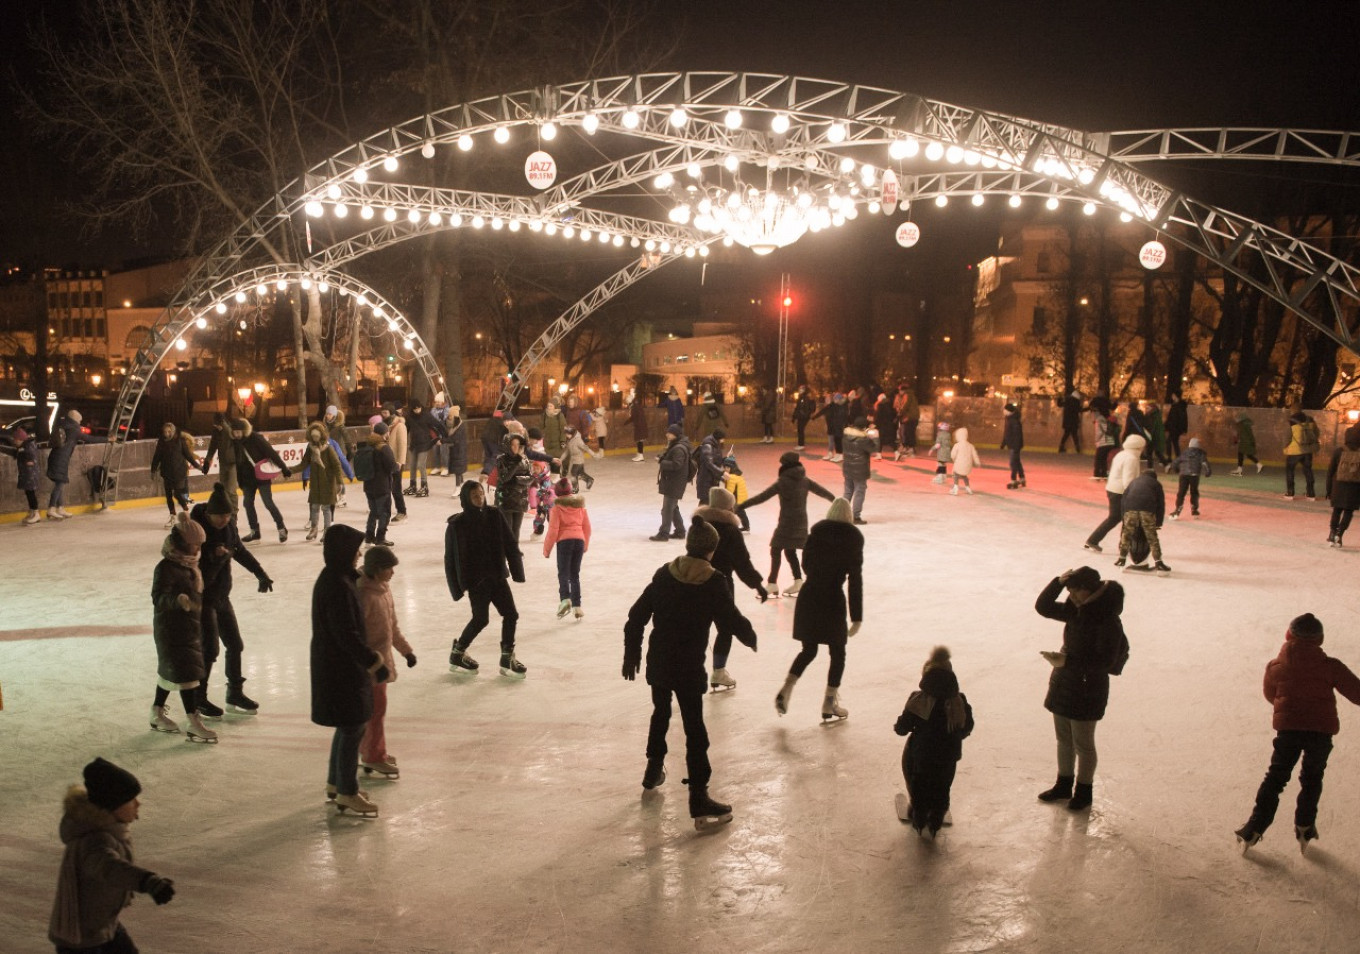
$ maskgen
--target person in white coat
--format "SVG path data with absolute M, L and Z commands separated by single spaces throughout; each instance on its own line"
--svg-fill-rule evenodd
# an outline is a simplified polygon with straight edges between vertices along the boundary
M 1088 538 L 1084 545 L 1085 549 L 1102 553 L 1101 541 L 1112 528 L 1122 525 L 1122 496 L 1129 483 L 1138 477 L 1142 470 L 1141 456 L 1147 444 L 1146 439 L 1135 433 L 1125 438 L 1122 449 L 1110 462 L 1106 486 L 1107 501 L 1109 510 L 1107 516 Z
M 967 428 L 960 427 L 954 433 L 954 441 L 950 451 L 953 470 L 953 483 L 949 493 L 956 496 L 961 482 L 967 494 L 973 495 L 970 483 L 971 470 L 976 466 L 981 466 L 981 460 L 974 445 L 970 442 Z

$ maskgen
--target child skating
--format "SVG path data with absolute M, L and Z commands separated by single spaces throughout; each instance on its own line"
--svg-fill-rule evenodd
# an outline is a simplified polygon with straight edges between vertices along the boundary
M 736 507 L 740 508 L 749 498 L 748 486 L 735 456 L 730 454 L 722 460 L 723 470 L 723 487 L 733 495 Z M 750 528 L 749 518 L 744 509 L 738 509 L 737 514 L 740 523 L 742 532 L 749 532 Z
M 1199 486 L 1200 478 L 1212 476 L 1212 468 L 1207 455 L 1204 451 L 1198 438 L 1192 438 L 1173 464 L 1179 475 L 1177 494 L 1174 508 L 1170 516 L 1173 520 L 1179 518 L 1188 492 L 1193 516 L 1200 517 L 1199 505 L 1200 501 Z
M 961 427 L 954 433 L 954 441 L 949 453 L 953 468 L 953 482 L 949 493 L 956 496 L 961 483 L 968 496 L 973 494 L 970 484 L 970 475 L 973 468 L 981 466 L 981 460 L 974 445 L 968 439 L 968 429 Z
M 942 421 L 937 424 L 937 439 L 928 452 L 935 455 L 937 462 L 937 466 L 932 483 L 943 485 L 948 470 L 948 466 L 951 460 L 951 425 L 947 422 Z
M 933 839 L 944 824 L 950 805 L 950 791 L 962 749 L 962 742 L 974 728 L 973 714 L 953 672 L 949 649 L 941 646 L 934 649 L 924 666 L 918 690 L 911 693 L 895 726 L 896 735 L 908 737 L 902 755 L 902 769 L 908 792 L 906 805 L 899 794 L 898 815 L 920 834 L 927 833 Z
M 359 752 L 360 765 L 366 775 L 378 775 L 392 780 L 400 777 L 396 759 L 387 752 L 385 734 L 385 715 L 387 708 L 387 688 L 397 677 L 393 650 L 402 655 L 408 668 L 416 666 L 417 658 L 398 625 L 390 583 L 399 561 L 390 548 L 373 547 L 364 554 L 357 588 L 364 619 L 364 632 L 368 647 L 381 656 L 388 677 L 373 684 L 373 709 L 365 729 Z
M 1007 403 L 1004 408 L 1004 418 L 1003 437 L 999 448 L 1009 451 L 1010 480 L 1006 489 L 1020 489 L 1026 486 L 1025 472 L 1020 455 L 1024 445 L 1023 424 L 1018 406 L 1013 403 Z
M 1237 466 L 1230 475 L 1239 477 L 1243 476 L 1243 466 L 1245 460 L 1250 460 L 1255 464 L 1258 475 L 1263 469 L 1263 464 L 1256 455 L 1256 440 L 1254 434 L 1254 425 L 1252 420 L 1246 412 L 1241 412 L 1236 419 L 1236 429 L 1235 442 L 1238 446 L 1237 459 Z
M 555 500 L 543 544 L 543 555 L 545 560 L 556 547 L 559 599 L 556 615 L 560 620 L 572 612 L 577 620 L 583 619 L 580 571 L 583 558 L 588 549 L 591 531 L 590 522 L 583 496 L 573 491 L 568 478 L 562 477 L 554 489 Z

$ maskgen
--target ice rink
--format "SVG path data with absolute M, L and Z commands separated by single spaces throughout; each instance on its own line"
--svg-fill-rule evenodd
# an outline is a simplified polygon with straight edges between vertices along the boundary
M 1099 557 L 1080 546 L 1106 509 L 1102 485 L 1088 479 L 1091 456 L 1027 454 L 1029 489 L 1007 492 L 1003 455 L 984 451 L 971 498 L 930 483 L 933 461 L 877 464 L 866 506 L 865 628 L 850 642 L 842 698 L 850 719 L 829 728 L 818 723 L 826 653 L 807 672 L 782 719 L 771 704 L 794 653 L 791 598 L 761 605 L 742 587 L 737 599 L 760 633 L 759 654 L 733 649 L 737 691 L 705 699 L 716 797 L 734 804 L 735 821 L 714 833 L 696 833 L 687 814 L 679 714 L 672 723 L 668 782 L 646 797 L 639 786 L 650 700 L 644 683 L 620 679 L 623 617 L 651 574 L 682 547 L 647 540 L 659 523 L 654 464 L 616 456 L 589 465 L 599 480 L 586 496 L 595 533 L 583 567 L 585 620 L 556 620 L 556 569 L 524 526 L 528 584 L 516 586 L 523 682 L 496 675 L 497 618 L 472 647 L 483 668 L 474 678 L 447 672 L 448 646 L 468 618 L 467 603 L 453 604 L 443 579 L 443 521 L 455 509 L 453 478 L 433 478 L 430 498 L 408 500 L 412 519 L 394 526 L 397 610 L 420 661 L 391 687 L 387 738 L 402 779 L 362 783 L 382 810 L 374 821 L 339 815 L 322 798 L 330 731 L 309 722 L 309 601 L 322 550 L 303 541 L 304 495 L 278 495 L 293 536 L 281 546 L 268 528 L 254 551 L 277 586 L 265 596 L 237 566 L 235 604 L 246 635 L 247 692 L 262 705 L 258 717 L 226 716 L 215 747 L 147 729 L 155 672 L 149 588 L 163 535 L 164 507 L 127 507 L 34 527 L 0 525 L 0 727 L 6 769 L 0 779 L 0 950 L 12 954 L 52 950 L 45 937 L 61 853 L 56 830 L 65 789 L 96 754 L 130 768 L 143 784 L 141 820 L 132 827 L 137 863 L 175 880 L 179 895 L 162 909 L 141 895 L 122 920 L 144 952 L 836 952 L 1354 952 L 1360 942 L 1360 720 L 1345 700 L 1318 821 L 1322 839 L 1302 857 L 1292 836 L 1293 783 L 1274 826 L 1245 858 L 1233 841 L 1268 762 L 1272 732 L 1260 677 L 1293 616 L 1311 610 L 1327 627 L 1325 649 L 1360 671 L 1360 529 L 1349 550 L 1328 549 L 1326 502 L 1283 502 L 1281 471 L 1205 480 L 1202 520 L 1169 523 L 1162 536 L 1171 577 L 1122 574 L 1132 656 L 1101 724 L 1094 810 L 1079 815 L 1034 799 L 1055 777 L 1051 716 L 1041 707 L 1050 668 L 1038 651 L 1059 648 L 1062 627 L 1034 613 L 1035 596 L 1061 570 L 1086 563 L 1113 574 L 1116 534 Z M 953 788 L 954 825 L 929 844 L 894 817 L 902 742 L 891 729 L 932 645 L 946 643 L 977 719 Z M 780 445 L 738 448 L 753 494 L 773 479 Z M 749 545 L 762 572 L 778 504 L 753 509 Z M 809 458 L 809 475 L 839 492 L 840 467 Z M 341 522 L 363 524 L 363 495 L 353 486 Z M 223 703 L 220 665 L 209 695 Z

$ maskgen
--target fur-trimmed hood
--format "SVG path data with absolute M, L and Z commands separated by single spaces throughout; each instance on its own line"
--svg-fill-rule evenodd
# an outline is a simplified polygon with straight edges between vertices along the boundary
M 119 821 L 112 813 L 93 804 L 85 787 L 77 784 L 69 788 L 63 801 L 63 815 L 58 829 L 63 844 L 68 844 L 94 831 L 107 830 L 123 841 L 127 841 L 127 824 Z
M 581 508 L 585 506 L 584 496 L 578 493 L 575 493 L 563 496 L 556 496 L 554 502 L 554 506 L 563 506 L 575 508 Z
M 733 511 L 721 509 L 705 505 L 696 508 L 693 515 L 713 524 L 725 524 L 736 527 L 740 527 L 740 520 Z

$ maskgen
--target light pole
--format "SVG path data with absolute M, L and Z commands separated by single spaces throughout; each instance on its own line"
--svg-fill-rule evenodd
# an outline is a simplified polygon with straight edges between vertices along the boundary
M 789 274 L 785 271 L 781 276 L 776 391 L 782 409 L 787 391 L 786 384 L 789 310 L 792 303 Z M 782 411 L 775 419 L 782 432 L 782 421 L 784 416 Z

